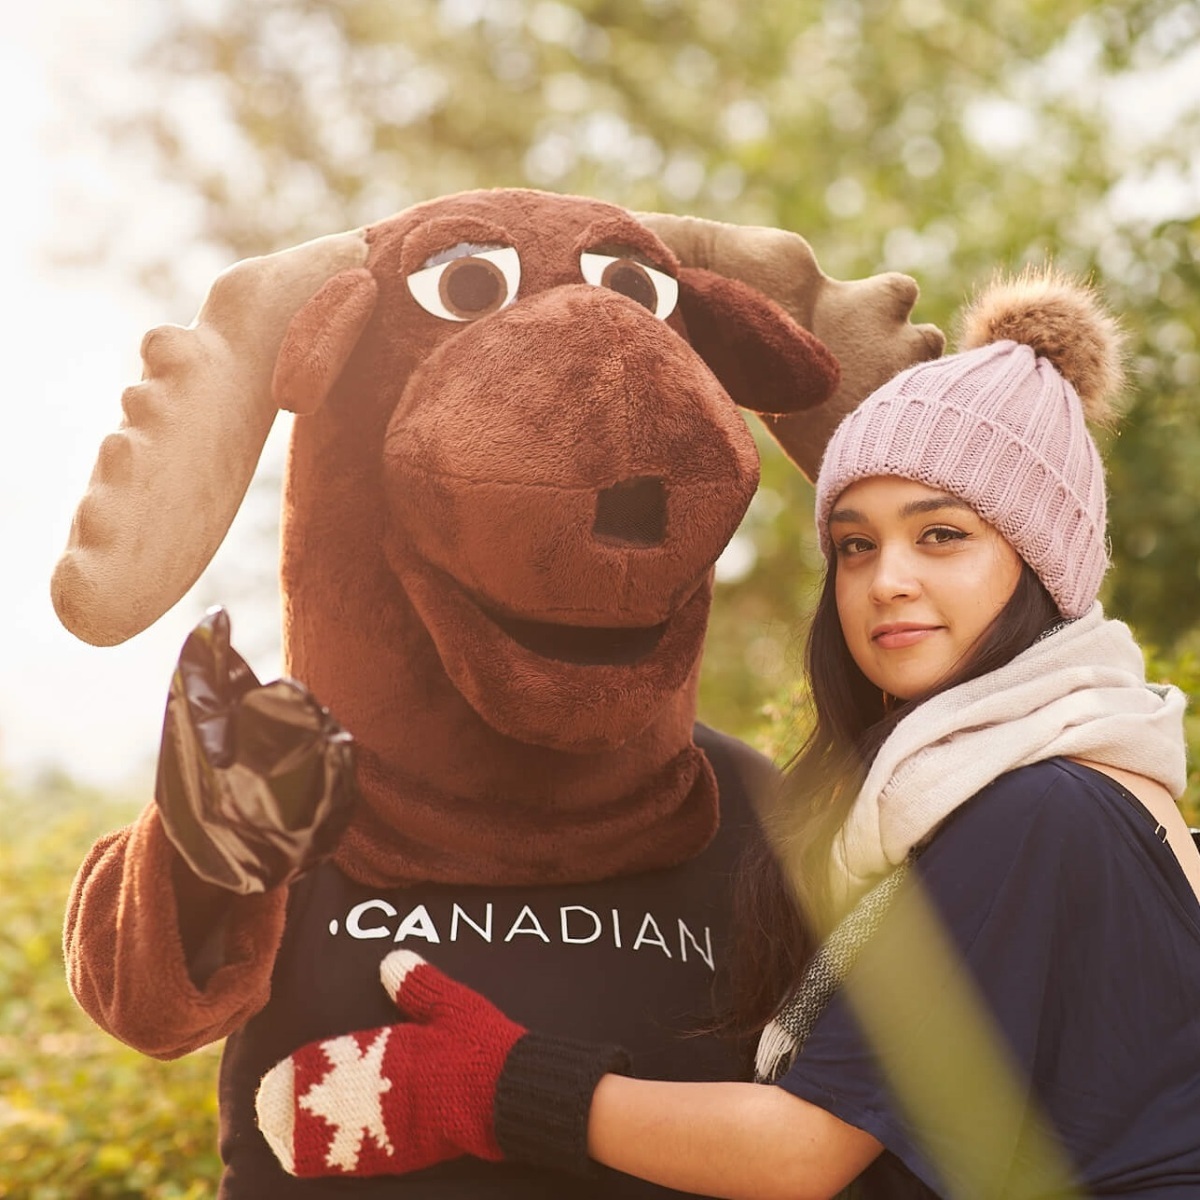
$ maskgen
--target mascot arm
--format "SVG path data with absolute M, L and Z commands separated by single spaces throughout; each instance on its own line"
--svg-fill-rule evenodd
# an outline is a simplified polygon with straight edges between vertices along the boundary
M 227 1035 L 265 1006 L 284 923 L 288 884 L 329 855 L 349 818 L 355 797 L 352 740 L 302 686 L 288 679 L 262 685 L 229 643 L 229 619 L 222 609 L 214 609 L 190 633 L 173 674 L 165 718 L 154 803 L 129 827 L 99 841 L 80 869 L 73 887 L 66 920 L 65 949 L 69 982 L 77 1001 L 104 1029 L 145 1053 L 162 1058 L 176 1057 Z
M 157 1058 L 175 1058 L 221 1038 L 244 1023 L 267 1002 L 273 965 L 283 930 L 287 889 L 279 888 L 255 895 L 230 897 L 224 906 L 222 963 L 200 986 L 193 980 L 181 932 L 180 907 L 173 878 L 178 857 L 163 828 L 156 807 L 151 805 L 128 827 L 97 842 L 76 875 L 68 904 L 64 946 L 69 984 L 77 1001 L 103 1029 L 140 1051 Z
M 229 643 L 229 619 L 223 610 L 212 609 L 188 636 L 172 678 L 160 751 L 155 800 L 131 826 L 98 842 L 77 874 L 68 909 L 65 942 L 69 982 L 78 1002 L 105 1030 L 154 1057 L 175 1057 L 229 1034 L 265 1005 L 285 917 L 288 884 L 328 856 L 350 816 L 355 796 L 352 740 L 303 687 L 289 679 L 263 685 Z

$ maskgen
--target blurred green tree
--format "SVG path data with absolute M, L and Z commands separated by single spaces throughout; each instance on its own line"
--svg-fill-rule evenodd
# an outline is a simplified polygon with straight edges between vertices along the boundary
M 1189 401 L 1200 376 L 1200 190 L 1196 147 L 1200 145 L 1200 9 L 1185 0 L 977 0 L 957 5 L 932 0 L 546 0 L 241 0 L 155 9 L 158 24 L 136 63 L 131 103 L 102 117 L 122 154 L 144 153 L 187 202 L 180 244 L 142 264 L 147 280 L 162 284 L 195 243 L 238 257 L 379 218 L 426 197 L 475 186 L 527 185 L 599 196 L 638 209 L 664 209 L 799 230 L 812 241 L 827 271 L 845 278 L 895 268 L 916 275 L 924 291 L 917 318 L 948 325 L 965 296 L 995 269 L 1051 258 L 1067 269 L 1094 273 L 1127 319 L 1134 369 L 1130 414 L 1109 447 L 1113 493 L 1111 607 L 1166 655 L 1196 643 L 1200 609 L 1200 430 Z M 810 606 L 815 565 L 808 488 L 764 439 L 764 487 L 720 572 L 723 581 L 709 640 L 701 702 L 705 717 L 731 732 L 762 733 L 763 710 L 797 673 L 795 633 Z

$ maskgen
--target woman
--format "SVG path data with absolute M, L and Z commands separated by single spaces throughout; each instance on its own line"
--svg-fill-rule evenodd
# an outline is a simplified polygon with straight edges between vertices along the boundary
M 620 1052 L 527 1032 L 405 950 L 388 956 L 384 984 L 413 1023 L 306 1047 L 267 1075 L 259 1095 L 260 1128 L 293 1173 L 399 1173 L 464 1153 L 590 1170 L 595 1162 L 682 1191 L 729 1197 L 831 1197 L 853 1182 L 862 1196 L 1200 1195 L 1200 859 L 1174 802 L 1186 783 L 1181 694 L 1145 684 L 1141 655 L 1124 624 L 1105 619 L 1096 598 L 1106 564 L 1103 468 L 1085 425 L 1119 383 L 1119 333 L 1087 289 L 1049 273 L 992 286 L 965 317 L 962 353 L 902 372 L 846 419 L 830 442 L 817 485 L 817 526 L 830 569 L 808 644 L 816 727 L 790 778 L 791 825 L 777 840 L 808 921 L 801 922 L 779 875 L 757 870 L 745 928 L 756 968 L 739 997 L 740 1013 L 760 1026 L 759 1083 L 689 1084 L 629 1079 Z M 329 1124 L 363 1130 L 365 1152 L 330 1163 Z M 353 1086 L 330 1064 L 352 1062 Z

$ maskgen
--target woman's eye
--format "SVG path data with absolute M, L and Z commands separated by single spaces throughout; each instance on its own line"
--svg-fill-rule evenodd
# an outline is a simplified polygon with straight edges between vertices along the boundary
M 627 296 L 647 309 L 658 319 L 665 320 L 674 311 L 678 297 L 678 283 L 675 278 L 632 258 L 586 252 L 580 255 L 581 271 L 586 282 L 613 290 Z
M 505 307 L 515 300 L 520 281 L 520 261 L 516 249 L 511 247 L 483 248 L 472 247 L 471 251 L 414 272 L 407 277 L 408 287 L 415 300 L 429 313 L 445 320 L 465 322 L 489 315 Z
M 940 545 L 966 538 L 967 534 L 961 530 L 949 527 L 933 527 L 924 531 L 921 537 L 922 542 Z
M 836 544 L 838 554 L 842 557 L 852 557 L 866 552 L 873 548 L 873 544 L 868 539 L 861 537 L 854 536 L 844 538 Z

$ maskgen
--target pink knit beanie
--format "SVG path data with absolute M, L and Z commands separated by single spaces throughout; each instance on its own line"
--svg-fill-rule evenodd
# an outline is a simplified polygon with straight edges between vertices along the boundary
M 828 518 L 840 494 L 853 482 L 873 476 L 900 476 L 943 490 L 967 502 L 1008 540 L 1043 582 L 1065 617 L 1079 617 L 1092 606 L 1107 566 L 1105 489 L 1102 463 L 1084 420 L 1104 421 L 1110 414 L 1108 402 L 1121 385 L 1121 333 L 1090 287 L 1047 270 L 992 283 L 962 316 L 961 352 L 907 369 L 883 385 L 842 421 L 828 444 L 817 481 L 816 520 L 822 550 L 831 555 Z

